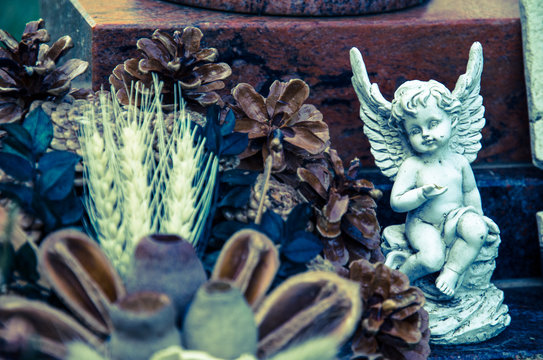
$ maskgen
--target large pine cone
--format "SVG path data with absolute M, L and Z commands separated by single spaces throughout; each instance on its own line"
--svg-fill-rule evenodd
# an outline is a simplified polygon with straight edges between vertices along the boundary
M 71 37 L 65 36 L 59 39 L 50 47 L 44 43 L 50 41 L 50 36 L 44 27 L 44 21 L 41 19 L 27 24 L 19 43 L 7 32 L 0 30 L 0 41 L 6 48 L 0 48 L 0 123 L 12 122 L 21 120 L 28 111 L 31 103 L 35 100 L 60 99 L 70 92 L 72 80 L 87 70 L 88 63 L 78 59 L 70 59 L 57 68 L 57 62 L 73 45 Z
M 430 333 L 428 326 L 428 314 L 422 307 L 425 302 L 425 297 L 419 288 L 411 286 L 406 275 L 396 270 L 391 269 L 381 263 L 374 264 L 362 259 L 350 263 L 350 279 L 359 282 L 361 286 L 360 292 L 364 305 L 364 311 L 360 325 L 353 339 L 352 348 L 355 358 L 360 359 L 422 360 L 426 359 L 431 352 L 428 344 Z
M 121 104 L 137 103 L 136 99 L 129 99 L 129 92 L 133 84 L 136 90 L 151 89 L 153 84 L 152 73 L 157 74 L 160 80 L 164 82 L 164 86 L 162 90 L 163 104 L 173 104 L 175 92 L 178 82 L 182 89 L 182 96 L 190 107 L 195 105 L 204 107 L 220 102 L 220 97 L 215 91 L 225 88 L 223 80 L 231 75 L 231 67 L 225 63 L 214 63 L 218 56 L 218 51 L 214 48 L 200 48 L 200 42 L 203 36 L 202 32 L 194 27 L 187 27 L 182 32 L 176 31 L 172 35 L 156 29 L 151 38 L 142 38 L 137 41 L 137 47 L 142 56 L 127 60 L 122 64 L 117 65 L 109 79 L 110 83 L 115 87 L 117 96 Z

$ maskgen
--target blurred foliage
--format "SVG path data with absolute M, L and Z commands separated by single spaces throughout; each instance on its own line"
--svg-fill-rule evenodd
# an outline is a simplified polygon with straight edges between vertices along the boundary
M 8 32 L 19 41 L 22 33 L 25 27 L 26 23 L 31 21 L 36 20 L 40 17 L 39 4 L 39 0 L 0 0 L 0 28 Z

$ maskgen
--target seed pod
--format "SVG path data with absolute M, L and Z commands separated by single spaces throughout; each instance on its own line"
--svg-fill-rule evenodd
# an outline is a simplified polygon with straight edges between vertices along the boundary
M 235 359 L 244 354 L 255 354 L 257 346 L 257 330 L 253 312 L 238 289 L 228 282 L 219 280 L 210 280 L 199 288 L 188 310 L 183 324 L 182 335 L 183 346 L 190 350 L 204 351 L 213 356 L 225 359 Z
M 167 295 L 161 293 L 146 291 L 142 291 L 125 296 L 112 306 L 111 317 L 114 327 L 108 345 L 110 359 L 115 360 L 147 360 L 157 351 L 173 346 L 181 345 L 180 335 L 175 325 L 175 310 L 171 300 Z
M 225 244 L 217 260 L 211 279 L 214 280 L 228 280 L 232 282 L 234 286 L 238 287 L 244 295 L 247 302 L 251 305 L 257 304 L 259 299 L 264 295 L 269 288 L 279 267 L 279 258 L 277 249 L 272 241 L 264 234 L 252 229 L 244 229 L 234 234 Z
M 98 245 L 82 232 L 72 229 L 67 229 L 52 233 L 46 238 L 41 246 L 40 255 L 40 263 L 46 276 L 56 293 L 71 311 L 86 325 L 93 331 L 101 335 L 108 335 L 112 328 L 109 313 L 109 306 L 126 293 L 118 274 Z
M 67 343 L 75 341 L 82 341 L 98 349 L 102 348 L 102 342 L 94 335 L 75 320 L 66 314 L 42 302 L 30 300 L 18 296 L 6 295 L 0 297 L 0 327 L 9 330 L 15 322 L 22 324 L 31 331 L 31 334 L 24 334 L 36 340 L 37 344 L 37 350 L 40 354 L 62 358 L 64 357 Z
M 256 312 L 255 317 L 259 331 L 258 358 L 265 358 L 293 344 L 318 336 L 324 336 L 334 339 L 340 344 L 344 342 L 350 337 L 359 321 L 362 310 L 362 305 L 359 293 L 359 285 L 330 272 L 316 271 L 311 271 L 288 278 L 268 296 L 263 301 Z

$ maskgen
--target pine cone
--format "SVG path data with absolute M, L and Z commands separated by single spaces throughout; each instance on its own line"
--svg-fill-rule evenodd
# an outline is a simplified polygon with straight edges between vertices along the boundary
M 27 112 L 32 102 L 36 100 L 60 99 L 70 92 L 72 80 L 87 70 L 88 63 L 78 59 L 70 59 L 57 68 L 57 62 L 73 45 L 71 37 L 65 36 L 59 39 L 50 47 L 44 43 L 50 40 L 50 34 L 43 27 L 45 22 L 41 19 L 27 24 L 19 43 L 7 32 L 0 30 L 0 41 L 6 48 L 0 48 L 0 123 L 12 122 L 21 120 Z
M 352 347 L 355 358 L 362 359 L 422 360 L 428 357 L 430 350 L 428 342 L 430 334 L 428 326 L 428 314 L 422 307 L 425 302 L 425 297 L 419 288 L 411 286 L 406 275 L 396 270 L 391 269 L 381 263 L 372 264 L 362 259 L 351 263 L 350 268 L 350 279 L 359 282 L 361 286 L 360 292 L 364 305 L 364 311 L 360 325 L 353 338 Z
M 121 104 L 137 103 L 135 98 L 131 102 L 129 92 L 133 83 L 136 90 L 151 89 L 153 84 L 152 76 L 154 72 L 164 84 L 162 91 L 163 99 L 163 104 L 174 104 L 174 96 L 178 81 L 182 89 L 182 95 L 189 107 L 199 106 L 204 107 L 220 102 L 220 97 L 215 91 L 225 88 L 223 80 L 231 75 L 231 67 L 225 63 L 214 63 L 218 56 L 218 51 L 214 48 L 200 48 L 200 42 L 203 36 L 202 32 L 194 27 L 187 27 L 181 32 L 176 30 L 172 36 L 160 30 L 155 30 L 151 38 L 142 38 L 137 41 L 137 48 L 141 53 L 141 57 L 128 59 L 122 64 L 117 65 L 109 79 L 110 83 L 115 87 L 117 96 Z
M 359 177 L 357 172 L 360 164 L 356 158 L 345 172 L 342 161 L 334 149 L 329 149 L 325 154 L 324 161 L 319 163 L 311 163 L 297 169 L 297 174 L 302 183 L 300 189 L 303 196 L 313 203 L 317 211 L 317 229 L 323 243 L 325 258 L 331 261 L 336 265 L 346 265 L 349 260 L 366 259 L 372 262 L 385 261 L 380 248 L 380 228 L 375 211 L 376 205 L 373 197 L 378 197 L 381 193 L 375 189 L 372 183 Z
M 294 79 L 287 82 L 276 81 L 271 85 L 267 99 L 259 94 L 251 85 L 244 83 L 239 84 L 232 90 L 232 94 L 237 103 L 233 108 L 238 117 L 235 126 L 235 131 L 248 134 L 249 144 L 247 148 L 239 157 L 245 161 L 244 168 L 259 170 L 270 153 L 273 157 L 273 163 L 272 172 L 277 173 L 287 170 L 295 171 L 301 164 L 303 160 L 314 158 L 322 153 L 328 145 L 330 136 L 328 126 L 323 120 L 323 114 L 313 105 L 303 104 L 309 95 L 309 86 L 303 81 L 299 79 Z

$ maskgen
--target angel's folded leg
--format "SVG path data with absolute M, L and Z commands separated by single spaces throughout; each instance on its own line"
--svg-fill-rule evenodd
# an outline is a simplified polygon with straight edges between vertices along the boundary
M 457 226 L 457 233 L 459 237 L 452 245 L 447 261 L 442 272 L 436 280 L 436 286 L 444 293 L 448 295 L 453 295 L 459 278 L 473 262 L 479 253 L 488 233 L 488 228 L 482 216 L 472 212 L 467 212 L 460 219 Z
M 406 235 L 411 247 L 417 252 L 408 258 L 399 270 L 408 276 L 411 282 L 425 275 L 439 271 L 443 266 L 445 258 L 445 248 L 439 231 L 433 226 L 418 219 L 413 219 L 406 224 Z

